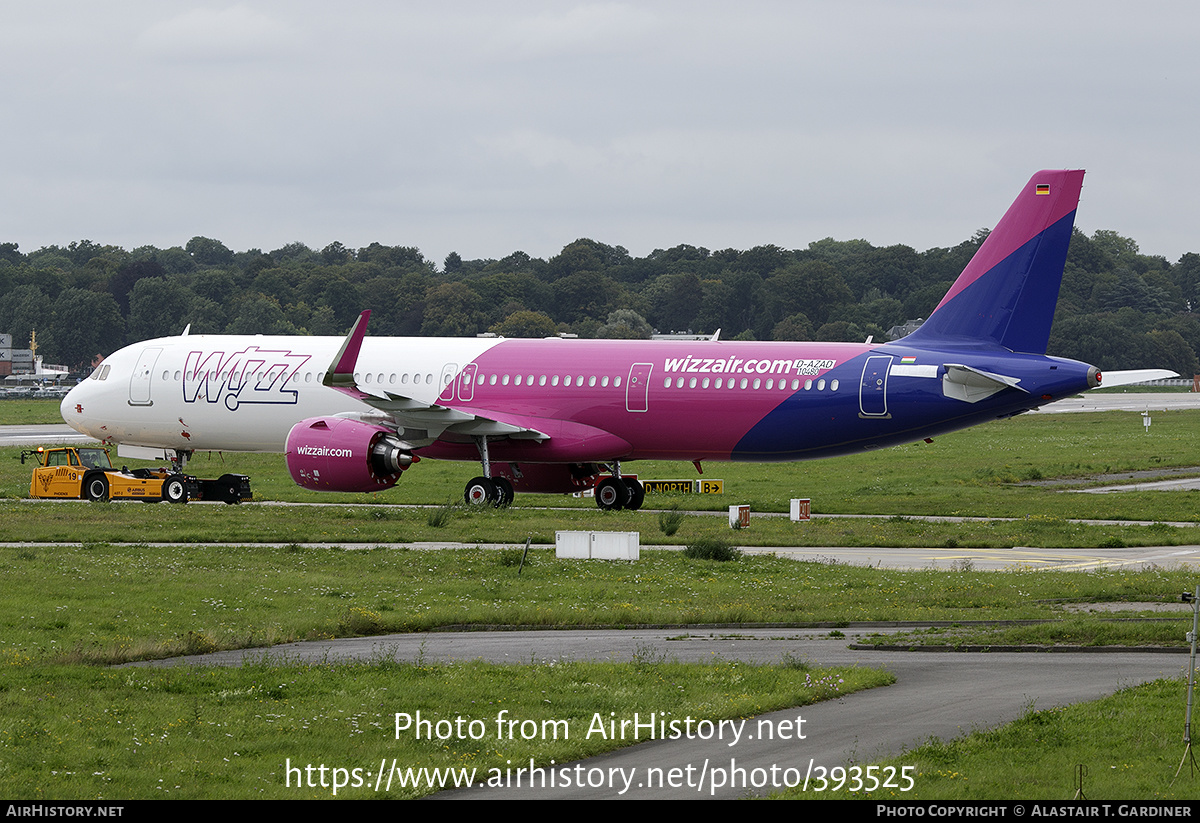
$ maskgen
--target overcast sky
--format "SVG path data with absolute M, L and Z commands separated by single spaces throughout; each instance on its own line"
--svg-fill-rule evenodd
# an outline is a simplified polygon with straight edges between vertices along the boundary
M 516 250 L 547 258 L 581 236 L 624 247 L 637 256 L 683 243 L 715 249 L 771 244 L 798 249 L 826 236 L 924 248 L 954 245 L 997 220 L 1034 170 L 1067 167 L 1088 169 L 1077 225 L 1085 231 L 1113 229 L 1170 260 L 1200 248 L 1195 226 L 1200 211 L 1198 5 L 1194 2 L 900 2 L 367 2 L 314 0 L 198 2 L 64 0 L 0 5 L 0 242 L 18 242 L 22 251 L 84 239 L 125 247 L 182 245 L 195 234 L 213 237 L 238 251 L 299 241 L 318 249 L 332 242 L 416 246 L 438 264 L 453 250 L 468 258 L 500 258 Z

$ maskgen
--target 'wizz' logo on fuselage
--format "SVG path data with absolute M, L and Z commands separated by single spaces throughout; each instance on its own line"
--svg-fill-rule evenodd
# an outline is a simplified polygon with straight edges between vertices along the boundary
M 296 404 L 298 395 L 297 390 L 287 388 L 299 369 L 310 359 L 310 355 L 274 350 L 260 350 L 254 345 L 235 353 L 193 351 L 188 353 L 182 381 L 184 403 L 195 403 L 201 400 L 210 403 L 222 401 L 229 410 L 234 411 L 242 404 Z

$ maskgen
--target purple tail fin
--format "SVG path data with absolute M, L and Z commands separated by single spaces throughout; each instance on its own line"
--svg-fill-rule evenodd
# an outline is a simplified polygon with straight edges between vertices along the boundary
M 1045 354 L 1084 175 L 1082 170 L 1065 171 L 1051 170 L 1035 173 L 926 322 L 903 341 L 910 345 L 958 343 L 970 345 L 998 345 L 1015 352 Z

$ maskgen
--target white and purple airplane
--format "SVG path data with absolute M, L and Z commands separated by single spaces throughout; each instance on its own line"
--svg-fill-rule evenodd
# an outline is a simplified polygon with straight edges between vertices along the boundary
M 111 355 L 61 402 L 62 416 L 71 426 L 133 457 L 169 457 L 182 466 L 195 450 L 283 452 L 294 481 L 310 490 L 370 492 L 389 488 L 419 458 L 480 462 L 483 473 L 465 486 L 469 503 L 507 505 L 515 492 L 567 493 L 592 488 L 601 509 L 638 509 L 645 495 L 641 483 L 621 476 L 622 461 L 640 460 L 727 461 L 777 462 L 829 457 L 913 442 L 1032 409 L 1100 385 L 1102 375 L 1093 365 L 1045 355 L 1084 171 L 1041 171 L 1034 175 L 922 327 L 895 343 L 863 343 L 434 338 L 367 338 L 368 311 L 364 311 L 346 338 L 184 335 L 136 343 Z M 1172 373 L 1121 373 L 1123 383 Z

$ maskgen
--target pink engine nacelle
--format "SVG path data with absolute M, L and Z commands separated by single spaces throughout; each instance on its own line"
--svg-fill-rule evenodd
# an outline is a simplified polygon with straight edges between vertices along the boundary
M 350 492 L 372 492 L 387 489 L 398 481 L 402 472 L 418 459 L 392 430 L 346 418 L 318 417 L 303 420 L 291 428 L 286 441 L 286 461 L 293 480 L 302 487 L 319 491 Z

